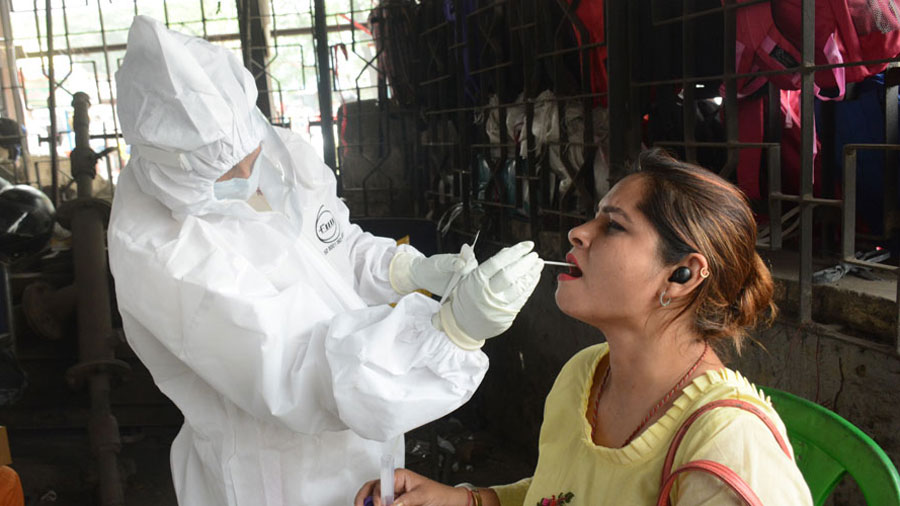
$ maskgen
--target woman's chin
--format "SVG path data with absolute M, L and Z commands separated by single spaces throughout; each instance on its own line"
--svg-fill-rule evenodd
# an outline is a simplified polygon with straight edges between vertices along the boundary
M 574 308 L 571 298 L 565 294 L 565 290 L 562 286 L 558 286 L 554 296 L 556 304 L 559 310 L 568 316 L 575 317 L 570 311 Z

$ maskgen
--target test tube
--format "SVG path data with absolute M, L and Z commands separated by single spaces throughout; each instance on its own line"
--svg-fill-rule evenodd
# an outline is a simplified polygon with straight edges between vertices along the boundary
M 381 485 L 381 497 L 382 505 L 387 506 L 392 506 L 394 499 L 394 459 L 392 454 L 386 452 L 381 459 L 381 477 L 380 481 Z

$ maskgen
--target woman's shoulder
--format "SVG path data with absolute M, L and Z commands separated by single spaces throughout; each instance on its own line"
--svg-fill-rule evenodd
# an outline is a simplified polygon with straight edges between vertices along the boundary
M 766 395 L 738 372 L 728 369 L 708 372 L 693 382 L 690 389 L 683 398 L 689 405 L 685 406 L 684 419 L 711 402 L 724 399 L 735 399 L 757 410 L 763 416 L 739 407 L 721 407 L 710 410 L 697 418 L 685 435 L 676 454 L 675 467 L 692 460 L 712 460 L 725 465 L 744 479 L 766 504 L 810 504 L 809 493 L 802 476 L 793 460 L 793 453 L 787 438 L 785 426 Z M 683 487 L 676 487 L 675 495 L 688 503 L 699 497 L 709 497 L 711 493 L 727 495 L 721 483 L 711 478 L 692 476 L 682 482 Z M 786 443 L 787 455 L 779 443 L 779 438 Z M 765 421 L 771 422 L 772 428 Z
M 777 415 L 768 397 L 749 379 L 744 376 L 738 371 L 727 368 L 722 368 L 715 370 L 710 370 L 694 379 L 685 389 L 683 394 L 679 400 L 681 404 L 689 404 L 693 407 L 683 406 L 689 411 L 693 411 L 692 407 L 697 408 L 706 403 L 723 399 L 738 399 L 760 408 L 767 414 Z
M 602 342 L 584 348 L 575 353 L 569 360 L 566 365 L 573 364 L 578 364 L 588 362 L 595 362 L 607 354 L 609 350 L 608 344 L 606 342 Z
M 592 379 L 598 362 L 608 353 L 608 344 L 600 343 L 580 350 L 565 363 L 556 377 L 548 397 L 548 402 L 578 395 Z M 564 403 L 569 401 L 563 399 Z
M 579 351 L 569 359 L 560 371 L 559 376 L 576 374 L 580 375 L 587 374 L 593 374 L 596 364 L 609 352 L 608 344 L 604 342 L 589 346 Z
M 692 439 L 709 442 L 716 438 L 720 444 L 722 438 L 729 440 L 728 447 L 735 447 L 758 444 L 762 441 L 773 450 L 780 449 L 776 435 L 766 422 L 770 422 L 782 440 L 787 441 L 785 426 L 768 397 L 753 383 L 738 372 L 727 368 L 709 371 L 694 380 L 684 392 L 678 403 L 683 407 L 682 421 L 707 404 L 723 400 L 737 400 L 739 405 L 728 405 L 709 410 L 698 417 L 685 437 L 684 444 L 688 447 L 692 446 Z

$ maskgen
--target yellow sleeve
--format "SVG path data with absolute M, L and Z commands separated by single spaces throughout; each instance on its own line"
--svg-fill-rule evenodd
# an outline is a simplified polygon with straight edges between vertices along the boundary
M 500 501 L 501 506 L 523 506 L 526 495 L 531 484 L 532 478 L 528 477 L 514 483 L 510 484 L 490 487 L 497 495 Z

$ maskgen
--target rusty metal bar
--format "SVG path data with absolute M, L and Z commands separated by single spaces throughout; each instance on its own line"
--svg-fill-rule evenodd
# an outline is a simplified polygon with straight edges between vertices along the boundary
M 588 52 L 588 50 L 607 46 L 607 44 L 604 40 L 603 42 L 589 43 L 583 44 L 578 46 L 541 53 L 535 55 L 536 60 L 537 59 L 545 58 L 555 56 L 560 56 L 572 53 L 581 52 Z
M 813 196 L 813 177 L 814 125 L 814 72 L 812 68 L 815 64 L 815 0 L 802 0 L 801 16 L 802 20 L 802 62 L 803 70 L 801 84 L 801 134 L 800 225 L 799 314 L 801 324 L 812 322 L 812 304 L 813 206 L 808 202 Z
M 609 111 L 610 134 L 609 139 L 609 161 L 611 178 L 623 171 L 628 157 L 627 141 L 631 110 L 634 105 L 630 104 L 632 75 L 630 71 L 629 34 L 629 2 L 621 1 L 605 2 L 607 24 L 606 39 L 608 45 Z
M 269 57 L 268 52 L 268 43 L 260 12 L 260 3 L 256 0 L 238 0 L 237 5 L 238 23 L 242 52 L 242 57 L 245 68 L 253 75 L 258 92 L 256 105 L 267 119 L 272 120 L 271 88 L 268 75 L 265 71 Z M 208 38 L 203 2 L 201 1 L 201 13 L 204 38 Z
M 25 115 L 20 93 L 21 87 L 18 76 L 14 43 L 12 35 L 12 30 L 10 18 L 10 0 L 2 0 L 2 4 L 0 4 L 0 21 L 4 35 L 6 64 L 9 75 L 9 84 L 13 97 L 13 104 L 17 122 L 24 125 Z M 28 180 L 28 170 L 31 165 L 30 158 L 31 157 L 28 145 L 28 135 L 21 134 L 20 140 L 22 155 L 23 170 Z
M 678 147 L 682 146 L 697 147 L 710 147 L 733 148 L 759 148 L 766 149 L 780 147 L 780 143 L 766 142 L 751 142 L 729 141 L 723 141 L 719 142 L 713 141 L 692 142 L 676 141 L 658 141 L 653 144 L 657 146 L 664 146 Z
M 115 109 L 116 101 L 115 99 L 116 95 L 113 84 L 113 79 L 114 73 L 110 64 L 109 51 L 107 48 L 107 41 L 104 17 L 102 12 L 101 3 L 98 1 L 98 15 L 100 26 L 101 36 L 106 74 L 107 85 L 110 96 L 110 101 L 109 106 L 111 110 L 111 114 L 114 132 L 119 133 L 118 115 Z M 120 138 L 115 138 L 118 167 L 120 171 L 125 167 L 122 159 L 119 155 L 121 152 L 121 147 Z M 111 190 L 114 194 L 115 188 L 112 184 L 112 180 L 109 181 Z M 98 86 L 98 100 L 100 99 L 99 88 Z M 89 144 L 84 145 L 89 147 Z
M 859 260 L 855 258 L 845 258 L 841 260 L 848 264 L 880 270 L 885 272 L 896 273 L 900 267 L 896 266 L 877 263 Z
M 857 196 L 856 192 L 857 154 L 858 150 L 881 150 L 895 152 L 900 150 L 900 144 L 846 144 L 844 148 L 843 196 L 841 252 L 843 261 L 855 265 L 861 265 L 887 271 L 893 271 L 898 277 L 896 284 L 897 292 L 895 301 L 897 313 L 895 321 L 896 325 L 894 348 L 896 353 L 900 355 L 900 268 L 892 266 L 859 261 L 855 257 L 856 213 Z M 885 170 L 897 170 L 897 167 L 885 167 Z
M 433 84 L 437 84 L 439 83 L 453 78 L 454 77 L 448 74 L 446 75 L 440 76 L 434 79 L 424 80 L 420 82 L 420 86 L 424 86 Z
M 849 150 L 872 150 L 895 151 L 900 151 L 900 144 L 865 143 L 849 143 L 844 145 L 845 154 Z
M 318 94 L 321 123 L 321 131 L 323 142 L 323 160 L 333 171 L 337 166 L 333 122 L 333 113 L 331 89 L 331 70 L 326 15 L 326 6 L 324 0 L 314 0 L 314 20 L 316 59 L 318 70 Z
M 513 66 L 511 62 L 505 62 L 487 67 L 486 67 L 469 71 L 469 75 L 476 75 L 506 68 Z
M 683 98 L 682 105 L 683 136 L 685 141 L 685 157 L 687 162 L 697 163 L 697 148 L 691 144 L 696 142 L 695 130 L 696 126 L 696 117 L 694 110 L 696 99 L 696 87 L 692 85 L 684 85 L 682 89 Z M 694 76 L 694 46 L 695 40 L 692 20 L 686 20 L 683 24 L 681 41 L 682 47 L 682 77 L 687 78 Z M 694 5 L 694 0 L 682 0 L 682 13 L 688 13 Z
M 88 428 L 92 452 L 96 458 L 100 480 L 99 487 L 100 505 L 105 506 L 121 506 L 125 504 L 123 486 L 118 464 L 118 456 L 121 446 L 117 421 L 111 412 L 110 397 L 111 383 L 117 373 L 126 372 L 129 366 L 115 359 L 115 349 L 118 339 L 112 325 L 104 225 L 110 209 L 107 202 L 92 198 L 92 188 L 98 157 L 89 147 L 89 96 L 79 91 L 73 96 L 74 118 L 73 122 L 76 135 L 76 146 L 72 153 L 72 171 L 78 186 L 78 198 L 67 202 L 59 208 L 60 219 L 69 222 L 72 233 L 72 245 L 75 287 L 77 291 L 77 318 L 79 363 L 69 369 L 67 375 L 75 386 L 87 384 L 91 404 Z
M 843 175 L 843 197 L 842 220 L 842 258 L 855 258 L 856 212 L 856 200 L 857 147 L 852 145 L 845 145 L 844 150 Z M 900 305 L 900 299 L 898 299 L 898 305 Z
M 719 13 L 723 13 L 734 10 L 747 7 L 761 3 L 770 3 L 772 0 L 745 0 L 738 4 L 727 4 L 720 7 L 713 8 L 673 17 L 666 18 L 662 20 L 651 20 L 651 26 L 658 27 L 676 23 L 680 21 L 686 21 Z
M 425 111 L 423 115 L 437 115 L 455 112 L 466 111 L 477 112 L 477 111 L 493 109 L 506 109 L 527 103 L 530 99 L 526 98 L 520 101 L 505 103 L 501 103 L 493 105 L 489 104 L 465 107 L 460 107 L 440 109 L 430 109 Z M 582 93 L 584 94 L 565 95 L 564 100 L 581 100 L 609 96 L 609 93 Z M 450 79 L 452 76 L 447 75 L 437 79 L 429 81 L 428 83 L 433 83 L 440 80 Z
M 794 67 L 777 70 L 770 70 L 741 73 L 708 75 L 687 79 L 681 78 L 677 78 L 649 81 L 634 81 L 631 86 L 640 87 L 648 87 L 674 84 L 699 83 L 714 80 L 722 80 L 730 78 L 740 79 L 746 77 L 763 77 L 772 75 L 795 74 L 803 72 L 806 70 L 816 71 L 855 66 L 865 66 L 888 63 L 892 63 L 900 61 L 900 57 L 887 58 L 831 64 L 810 65 L 809 67 Z
M 495 7 L 499 7 L 501 4 L 510 3 L 510 0 L 493 0 L 492 2 L 488 2 L 485 6 L 475 9 L 468 13 L 467 12 L 467 17 L 473 17 L 479 14 L 493 10 Z
M 541 212 L 546 215 L 557 216 L 563 218 L 570 218 L 578 220 L 582 223 L 588 217 L 581 213 L 562 211 L 554 209 L 548 208 L 542 208 Z M 561 230 L 560 232 L 565 234 L 568 230 Z
M 48 83 L 49 91 L 48 104 L 50 124 L 49 138 L 51 162 L 51 193 L 50 197 L 56 207 L 59 205 L 58 159 L 57 144 L 57 130 L 55 88 L 55 73 L 53 57 L 51 55 L 48 59 Z M 53 55 L 53 27 L 51 9 L 52 0 L 46 0 L 46 17 L 47 35 L 48 53 Z
M 314 34 L 314 28 L 308 27 L 302 28 L 273 29 L 268 32 L 272 38 L 277 37 L 302 36 Z M 212 34 L 206 37 L 209 42 L 224 42 L 239 41 L 241 37 L 239 33 L 228 33 L 224 34 Z M 104 52 L 104 45 L 95 45 L 93 46 L 81 46 L 71 48 L 71 55 L 77 55 Z M 344 31 L 354 31 L 354 25 L 346 24 L 328 25 L 326 31 L 330 33 Z M 125 43 L 118 44 L 107 44 L 105 50 L 110 52 L 123 51 L 127 48 Z M 41 57 L 45 57 L 52 53 L 49 51 L 38 51 L 36 52 L 24 52 L 25 58 Z M 66 50 L 53 50 L 52 55 L 68 55 Z M 84 32 L 82 33 L 71 33 L 70 35 L 91 34 L 99 32 Z M 219 18 L 229 20 L 235 20 L 238 18 Z M 118 31 L 116 30 L 110 30 L 106 33 Z
M 898 169 L 897 171 L 898 154 L 894 149 L 884 153 L 883 177 L 884 189 L 882 204 L 883 228 L 882 233 L 885 237 L 889 237 L 893 234 L 900 234 L 900 205 L 898 205 Z M 885 131 L 884 143 L 900 144 L 900 125 L 898 125 L 898 84 L 900 84 L 900 68 L 892 67 L 885 70 L 885 103 L 884 119 Z M 900 298 L 897 305 L 900 306 Z
M 820 205 L 832 207 L 842 207 L 842 200 L 836 199 L 830 199 L 813 197 L 803 198 L 802 196 L 786 194 L 779 192 L 770 191 L 769 198 L 779 201 L 795 202 L 800 203 L 806 203 L 812 206 Z
M 726 73 L 734 72 L 737 68 L 736 55 L 736 9 L 730 7 L 723 16 L 723 35 L 724 39 L 723 68 Z M 725 125 L 726 139 L 739 139 L 737 84 L 736 78 L 730 77 L 725 79 L 725 95 L 724 99 L 725 111 Z M 726 154 L 726 161 L 719 174 L 728 179 L 737 168 L 739 161 L 739 151 L 729 147 Z M 725 0 L 724 5 L 732 7 L 736 4 L 736 0 Z
M 781 249 L 783 236 L 782 231 L 782 199 L 768 199 L 769 221 L 769 249 L 775 251 Z M 781 172 L 780 161 L 781 155 L 780 144 L 776 144 L 767 149 L 767 167 L 769 186 L 769 191 L 773 193 L 781 193 Z

